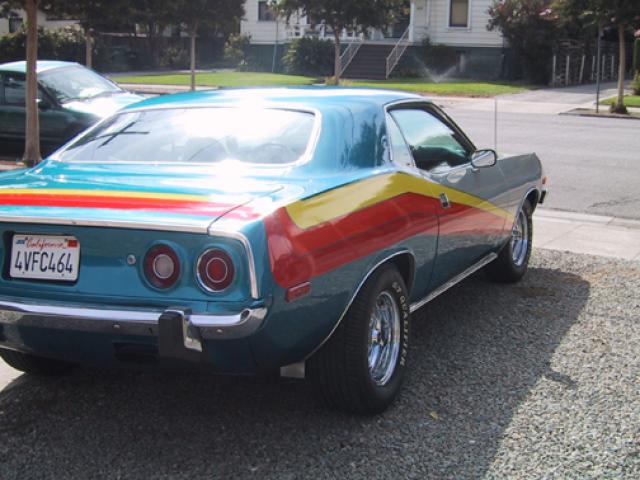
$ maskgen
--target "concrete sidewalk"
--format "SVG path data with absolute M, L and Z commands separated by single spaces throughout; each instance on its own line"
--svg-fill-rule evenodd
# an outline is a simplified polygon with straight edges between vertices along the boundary
M 629 220 L 610 217 L 544 209 L 540 208 L 534 213 L 534 248 L 539 248 L 630 260 L 640 261 L 640 221 Z
M 570 87 L 554 88 L 544 88 L 521 93 L 502 95 L 492 98 L 440 97 L 431 97 L 435 103 L 444 108 L 463 109 L 477 111 L 494 111 L 497 100 L 499 112 L 548 114 L 555 115 L 573 110 L 577 108 L 591 108 L 595 107 L 596 91 L 596 86 L 590 84 Z M 608 82 L 601 85 L 601 100 L 617 95 L 617 85 L 613 82 Z

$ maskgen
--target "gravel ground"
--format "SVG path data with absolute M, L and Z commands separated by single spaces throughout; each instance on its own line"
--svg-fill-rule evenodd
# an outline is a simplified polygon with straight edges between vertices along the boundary
M 634 478 L 640 478 L 640 264 L 537 250 L 527 280 L 512 286 L 495 286 L 478 274 L 430 304 L 415 316 L 410 373 L 399 401 L 386 414 L 372 418 L 348 416 L 324 410 L 305 382 L 267 377 L 253 378 L 212 377 L 204 374 L 162 374 L 82 371 L 59 380 L 20 377 L 0 393 L 0 477 L 5 478 L 337 478 Z

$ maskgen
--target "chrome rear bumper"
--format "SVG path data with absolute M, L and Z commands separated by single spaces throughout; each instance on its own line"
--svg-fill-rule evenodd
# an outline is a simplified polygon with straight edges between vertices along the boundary
M 184 348 L 195 351 L 202 351 L 202 340 L 235 339 L 249 336 L 259 328 L 266 316 L 268 310 L 264 307 L 248 308 L 237 313 L 227 314 L 193 314 L 188 308 L 172 307 L 162 310 L 138 309 L 92 308 L 52 305 L 11 300 L 0 299 L 0 324 L 24 327 L 31 327 L 124 335 L 149 336 L 160 336 L 162 331 L 161 324 L 171 322 L 181 327 Z

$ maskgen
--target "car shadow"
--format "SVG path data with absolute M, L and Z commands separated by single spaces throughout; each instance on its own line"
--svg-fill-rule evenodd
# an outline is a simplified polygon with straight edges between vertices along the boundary
M 513 415 L 542 376 L 570 390 L 576 381 L 551 369 L 550 362 L 556 348 L 586 305 L 591 285 L 579 276 L 555 269 L 531 268 L 523 283 L 497 286 L 478 274 L 446 293 L 415 314 L 409 372 L 402 395 L 387 413 L 373 417 L 352 416 L 325 410 L 306 382 L 270 377 L 215 377 L 200 373 L 146 373 L 82 370 L 63 378 L 51 379 L 20 376 L 0 393 L 0 468 L 3 478 L 49 477 L 53 478 L 226 477 L 322 478 L 326 477 L 391 478 L 478 478 L 487 472 Z

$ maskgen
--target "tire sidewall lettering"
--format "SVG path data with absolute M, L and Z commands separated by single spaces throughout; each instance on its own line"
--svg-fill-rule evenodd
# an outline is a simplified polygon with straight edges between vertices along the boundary
M 393 281 L 391 285 L 396 294 L 396 298 L 398 302 L 402 317 L 402 333 L 403 331 L 401 348 L 398 363 L 398 367 L 404 368 L 406 365 L 409 347 L 410 329 L 410 308 L 405 290 L 401 284 L 397 281 Z

